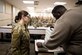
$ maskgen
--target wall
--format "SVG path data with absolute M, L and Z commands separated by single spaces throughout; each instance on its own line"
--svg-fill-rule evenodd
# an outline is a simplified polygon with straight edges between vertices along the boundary
M 70 9 L 72 9 L 76 6 L 75 3 L 79 0 L 64 0 L 68 3 L 64 6 L 69 10 Z
M 2 13 L 0 13 L 0 26 L 3 26 L 11 23 L 11 15 Z
M 6 2 L 2 0 L 0 0 L 0 26 L 3 26 L 11 23 L 12 17 L 11 18 L 12 14 L 11 15 L 12 11 L 11 13 L 12 6 Z
M 13 17 L 12 21 L 13 23 L 16 15 L 17 17 L 17 15 L 20 10 L 18 8 L 14 7 L 13 8 Z
M 4 2 L 1 0 L 0 1 L 0 13 L 2 13 L 4 9 L 3 4 L 4 6 Z

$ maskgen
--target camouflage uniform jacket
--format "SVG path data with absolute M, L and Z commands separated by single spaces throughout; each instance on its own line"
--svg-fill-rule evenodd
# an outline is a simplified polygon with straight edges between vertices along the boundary
M 17 24 L 13 27 L 12 31 L 12 35 L 11 44 L 11 51 L 12 55 L 29 55 L 29 41 L 30 37 L 28 29 L 24 27 L 26 26 L 18 24 Z

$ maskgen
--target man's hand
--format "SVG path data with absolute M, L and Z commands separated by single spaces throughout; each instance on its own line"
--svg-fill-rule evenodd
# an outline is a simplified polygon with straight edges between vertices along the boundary
M 42 42 L 38 42 L 36 43 L 38 47 L 38 48 L 42 48 L 43 47 Z

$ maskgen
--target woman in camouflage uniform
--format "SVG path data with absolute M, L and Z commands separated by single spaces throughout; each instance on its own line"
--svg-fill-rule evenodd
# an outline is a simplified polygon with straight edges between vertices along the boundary
M 29 45 L 30 42 L 29 41 L 30 37 L 29 32 L 27 28 L 27 26 L 30 21 L 30 19 L 29 15 L 27 11 L 22 10 L 22 11 L 19 12 L 15 19 L 19 20 L 18 21 L 16 24 L 16 25 L 13 26 L 12 33 L 11 46 L 11 51 L 12 55 L 29 55 L 29 50 L 30 52 Z

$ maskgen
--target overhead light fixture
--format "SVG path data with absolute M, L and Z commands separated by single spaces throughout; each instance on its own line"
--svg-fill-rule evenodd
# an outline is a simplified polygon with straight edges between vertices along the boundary
M 45 10 L 52 10 L 54 8 L 50 7 Z
M 65 5 L 67 3 L 65 2 L 55 2 L 54 5 Z
M 24 4 L 34 4 L 34 1 L 23 1 Z
M 45 11 L 50 12 L 52 12 L 50 11 L 54 8 L 51 7 L 49 7 L 43 10 L 43 12 L 47 12 Z
M 34 12 L 34 7 L 27 7 L 27 8 L 29 11 L 30 12 Z
M 34 9 L 34 7 L 27 7 L 27 9 Z

